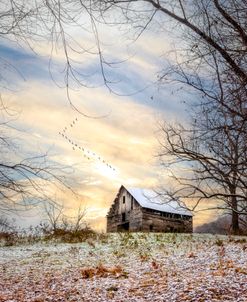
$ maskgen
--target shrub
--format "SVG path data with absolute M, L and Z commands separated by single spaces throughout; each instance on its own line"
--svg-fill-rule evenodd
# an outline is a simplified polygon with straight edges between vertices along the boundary
M 217 238 L 215 242 L 216 245 L 219 246 L 223 246 L 224 244 L 222 240 L 218 238 Z
M 16 226 L 14 220 L 10 221 L 8 218 L 1 216 L 0 219 L 0 245 L 5 246 L 11 246 L 15 244 L 18 240 L 18 234 L 16 228 Z
M 0 246 L 10 246 L 15 245 L 18 241 L 18 234 L 14 232 L 2 232 L 4 231 L 0 232 Z
M 97 235 L 95 231 L 88 227 L 87 227 L 76 230 L 72 228 L 67 228 L 69 229 L 63 228 L 58 228 L 54 230 L 46 230 L 44 237 L 45 240 L 55 240 L 61 242 L 70 243 L 74 243 L 83 242 L 89 239 L 96 239 Z

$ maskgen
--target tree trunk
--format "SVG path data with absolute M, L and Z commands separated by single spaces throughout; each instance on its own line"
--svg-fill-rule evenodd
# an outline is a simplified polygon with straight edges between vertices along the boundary
M 240 231 L 239 224 L 239 217 L 237 204 L 237 200 L 235 196 L 233 196 L 232 199 L 231 203 L 232 207 L 232 233 L 235 235 L 239 235 Z

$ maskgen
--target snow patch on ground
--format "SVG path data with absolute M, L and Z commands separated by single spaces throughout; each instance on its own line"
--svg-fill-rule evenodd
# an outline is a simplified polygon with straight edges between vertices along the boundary
M 23 301 L 37 302 L 54 301 L 84 301 L 101 302 L 110 301 L 117 302 L 148 301 L 152 302 L 165 301 L 192 301 L 203 302 L 222 301 L 247 302 L 247 244 L 245 239 L 238 237 L 214 236 L 210 235 L 160 234 L 140 234 L 113 234 L 103 238 L 82 243 L 70 244 L 41 243 L 33 245 L 26 245 L 0 248 L 0 301 L 10 302 Z M 88 270 L 89 274 L 84 274 Z

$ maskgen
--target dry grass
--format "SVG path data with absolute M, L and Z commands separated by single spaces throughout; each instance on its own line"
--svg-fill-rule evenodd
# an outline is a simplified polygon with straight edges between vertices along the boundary
M 130 302 L 161 302 L 165 301 L 176 302 L 186 301 L 205 302 L 225 301 L 230 302 L 247 302 L 247 249 L 244 237 L 234 237 L 201 235 L 169 234 L 140 234 L 114 234 L 89 238 L 82 243 L 72 244 L 57 243 L 53 241 L 48 243 L 43 242 L 35 245 L 25 245 L 0 248 L 0 302 L 47 302 L 51 301 L 82 302 L 117 302 L 121 301 Z

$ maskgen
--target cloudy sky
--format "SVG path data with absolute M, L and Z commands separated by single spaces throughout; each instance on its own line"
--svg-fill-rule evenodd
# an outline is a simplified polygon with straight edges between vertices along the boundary
M 57 199 L 62 202 L 70 214 L 81 204 L 87 208 L 87 218 L 95 229 L 105 230 L 105 216 L 121 184 L 133 187 L 155 188 L 158 184 L 166 185 L 169 181 L 168 175 L 160 167 L 156 156 L 159 150 L 158 138 L 158 123 L 163 120 L 168 121 L 186 121 L 187 115 L 184 102 L 189 102 L 191 96 L 176 92 L 177 87 L 169 86 L 159 87 L 156 83 L 158 74 L 169 60 L 167 55 L 174 46 L 170 34 L 147 31 L 135 42 L 125 35 L 117 35 L 116 29 L 100 27 L 99 35 L 105 57 L 109 61 L 117 63 L 110 67 L 104 66 L 110 89 L 104 85 L 99 58 L 96 52 L 94 35 L 77 29 L 71 29 L 71 34 L 75 35 L 85 49 L 90 49 L 90 53 L 70 52 L 72 64 L 78 73 L 77 77 L 83 86 L 70 79 L 69 99 L 65 85 L 65 59 L 62 47 L 51 50 L 51 44 L 41 41 L 32 44 L 33 51 L 25 43 L 19 44 L 3 39 L 0 49 L 1 63 L 4 69 L 2 80 L 3 91 L 2 96 L 4 103 L 16 113 L 9 122 L 19 130 L 12 134 L 18 137 L 19 154 L 27 155 L 48 153 L 49 158 L 56 163 L 69 166 L 73 169 L 68 176 L 70 185 L 80 194 L 81 198 L 76 198 L 69 192 L 53 192 Z M 204 212 L 195 215 L 194 224 L 197 225 L 209 219 L 208 213 Z M 35 217 L 29 213 L 21 220 L 24 225 L 36 222 L 42 214 Z

